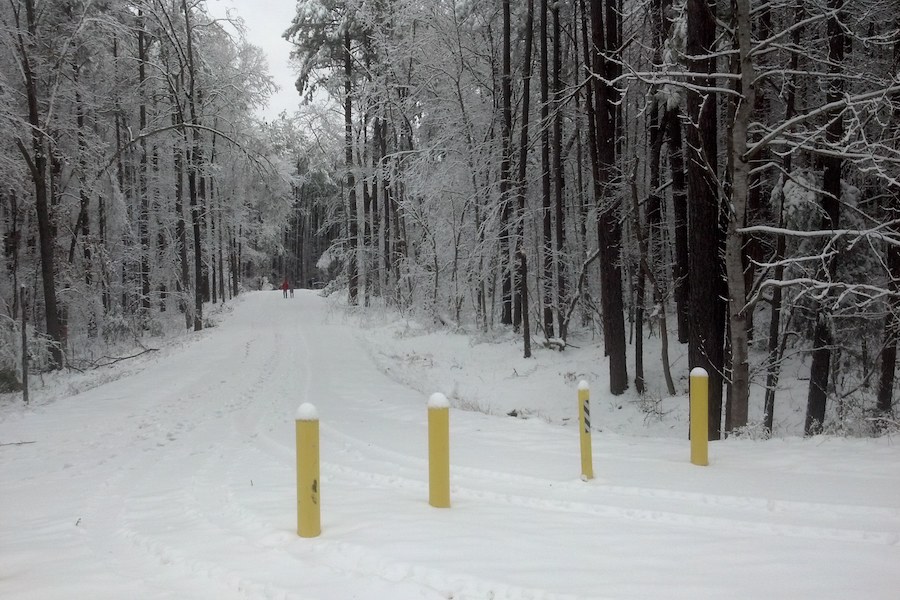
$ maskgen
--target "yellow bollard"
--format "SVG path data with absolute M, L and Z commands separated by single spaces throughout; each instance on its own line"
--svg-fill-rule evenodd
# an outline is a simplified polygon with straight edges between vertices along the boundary
M 708 466 L 708 402 L 709 376 L 706 370 L 700 367 L 694 367 L 690 373 L 690 431 L 691 463 L 700 466 Z
M 297 489 L 297 509 L 298 535 L 302 537 L 315 537 L 321 534 L 320 505 L 319 431 L 319 421 L 316 409 L 312 404 L 304 403 L 297 410 L 295 419 L 296 433 Z
M 578 384 L 578 418 L 580 434 L 581 463 L 582 479 L 587 480 L 593 478 L 591 429 L 590 420 L 589 395 L 589 386 L 587 382 L 583 380 Z
M 433 393 L 428 401 L 428 437 L 429 465 L 429 504 L 434 507 L 441 508 L 450 508 L 449 457 L 449 401 L 442 393 Z

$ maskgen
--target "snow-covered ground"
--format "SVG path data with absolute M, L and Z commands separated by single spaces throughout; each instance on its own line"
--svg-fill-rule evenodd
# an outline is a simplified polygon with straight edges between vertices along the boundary
M 0 401 L 0 599 L 180 599 L 285 598 L 335 600 L 616 598 L 621 599 L 897 599 L 900 588 L 900 446 L 893 438 L 865 439 L 779 437 L 771 441 L 733 440 L 711 444 L 708 468 L 689 464 L 685 397 L 663 398 L 653 369 L 650 400 L 641 407 L 632 393 L 618 398 L 606 395 L 605 366 L 590 339 L 563 353 L 540 349 L 526 361 L 513 339 L 476 340 L 460 335 L 429 332 L 405 321 L 352 314 L 313 293 L 300 291 L 285 301 L 277 291 L 244 295 L 213 329 L 86 377 L 48 382 L 27 409 L 11 395 Z M 303 401 L 315 404 L 321 421 L 322 535 L 310 540 L 296 536 L 294 412 Z M 443 391 L 451 400 L 451 509 L 437 509 L 428 505 L 426 405 L 430 392 Z M 577 384 L 583 378 L 592 386 L 594 481 L 581 481 L 575 409 Z M 676 356 L 678 384 L 683 390 L 687 364 Z

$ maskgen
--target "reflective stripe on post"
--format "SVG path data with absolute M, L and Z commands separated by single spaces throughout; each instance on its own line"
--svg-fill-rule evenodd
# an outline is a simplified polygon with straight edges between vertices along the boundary
M 593 478 L 591 429 L 590 416 L 589 393 L 589 386 L 587 382 L 583 380 L 578 384 L 578 413 L 580 437 L 581 463 L 582 479 L 587 480 Z
M 429 463 L 429 504 L 434 507 L 441 508 L 450 508 L 449 459 L 449 402 L 443 394 L 435 393 L 428 399 L 428 441 Z
M 694 367 L 690 373 L 690 445 L 691 463 L 700 466 L 708 466 L 708 409 L 709 399 L 708 394 L 709 386 L 708 382 L 709 378 L 708 372 L 700 367 Z
M 315 537 L 321 534 L 320 503 L 320 488 L 319 421 L 316 409 L 312 404 L 304 403 L 297 410 L 295 419 L 296 433 L 297 489 L 297 509 L 298 535 L 302 537 Z

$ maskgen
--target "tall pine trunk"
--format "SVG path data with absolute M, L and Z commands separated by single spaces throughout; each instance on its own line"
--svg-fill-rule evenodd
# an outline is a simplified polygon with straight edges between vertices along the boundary
M 522 332 L 526 358 L 531 356 L 530 343 L 530 317 L 528 313 L 527 284 L 527 258 L 525 254 L 524 229 L 524 218 L 527 188 L 526 172 L 527 168 L 530 113 L 530 88 L 532 73 L 533 32 L 534 10 L 534 0 L 528 0 L 525 28 L 525 46 L 523 58 L 523 80 L 522 123 L 520 131 L 518 172 L 516 182 L 517 197 L 516 224 L 516 247 L 518 260 L 517 277 L 516 312 L 518 316 L 514 316 L 514 325 L 523 324 Z
M 749 345 L 744 266 L 744 235 L 738 230 L 745 226 L 750 194 L 751 177 L 749 160 L 746 156 L 750 121 L 755 102 L 754 78 L 755 74 L 751 52 L 751 31 L 750 0 L 733 0 L 736 11 L 735 35 L 738 50 L 740 81 L 739 90 L 742 96 L 736 108 L 732 126 L 731 145 L 732 191 L 725 245 L 725 263 L 728 286 L 728 302 L 731 350 L 731 408 L 726 426 L 729 431 L 746 426 L 748 418 L 749 392 Z
M 831 352 L 832 336 L 829 309 L 831 294 L 826 294 L 817 311 L 806 415 L 804 431 L 807 436 L 822 432 L 825 419 L 828 384 L 831 372 Z M 831 15 L 826 23 L 829 41 L 829 70 L 831 78 L 826 96 L 826 103 L 838 102 L 844 95 L 844 83 L 841 73 L 846 41 L 841 18 L 843 11 L 843 0 L 829 0 L 828 5 Z M 823 189 L 821 197 L 822 211 L 821 230 L 836 230 L 840 226 L 839 215 L 840 210 L 842 157 L 832 154 L 824 157 Z M 825 134 L 827 143 L 836 143 L 844 136 L 843 114 L 830 115 Z M 828 282 L 834 282 L 837 269 L 837 254 L 832 254 L 826 261 L 824 276 Z
M 884 347 L 881 353 L 879 387 L 877 397 L 877 410 L 885 416 L 891 416 L 893 402 L 892 401 L 896 367 L 897 339 L 900 332 L 900 301 L 896 295 L 900 290 L 900 246 L 891 244 L 887 250 L 887 261 L 888 271 L 891 278 L 891 288 L 895 295 L 890 303 L 890 310 L 885 320 Z M 895 190 L 891 198 L 891 209 L 887 215 L 890 220 L 900 218 L 900 190 Z M 894 132 L 900 132 L 900 106 L 895 105 L 892 115 L 892 125 Z M 894 65 L 895 70 L 900 64 L 900 38 L 895 43 L 893 51 Z M 900 15 L 895 20 L 895 30 L 900 32 Z
M 353 133 L 352 110 L 352 58 L 351 35 L 348 27 L 344 34 L 344 83 L 345 89 L 344 108 L 345 144 L 345 160 L 347 195 L 348 249 L 346 255 L 346 264 L 348 279 L 348 303 L 355 306 L 358 302 L 359 269 L 358 260 L 358 239 L 356 183 L 353 168 Z
M 672 181 L 672 193 L 675 258 L 673 267 L 674 287 L 677 315 L 677 326 L 678 342 L 688 343 L 690 335 L 690 293 L 688 223 L 688 208 L 687 185 L 684 162 L 681 110 L 676 106 L 667 109 L 664 117 L 669 159 L 669 165 Z
M 593 51 L 592 69 L 599 77 L 593 78 L 593 116 L 595 128 L 594 159 L 596 163 L 595 184 L 597 211 L 597 228 L 599 244 L 601 277 L 601 292 L 605 345 L 609 363 L 610 392 L 615 395 L 623 393 L 628 387 L 622 277 L 620 260 L 621 236 L 621 225 L 619 219 L 619 200 L 615 196 L 614 182 L 617 178 L 616 174 L 615 153 L 616 148 L 613 91 L 605 79 L 609 79 L 610 61 L 605 55 L 612 56 L 618 51 L 604 27 L 604 4 L 602 0 L 591 0 L 591 12 Z M 607 19 L 613 10 L 606 6 Z
M 556 273 L 556 292 L 553 306 L 556 319 L 559 324 L 559 337 L 564 340 L 568 337 L 561 311 L 566 301 L 566 282 L 564 253 L 565 241 L 564 172 L 562 162 L 562 91 L 561 72 L 563 68 L 561 50 L 560 3 L 556 2 L 553 7 L 553 104 L 554 110 L 552 138 L 553 153 L 554 197 L 555 212 L 554 229 L 555 239 L 554 266 Z
M 138 9 L 138 33 L 137 37 L 138 47 L 138 66 L 139 108 L 139 130 L 142 135 L 139 145 L 139 170 L 138 175 L 139 205 L 138 224 L 140 251 L 140 287 L 141 293 L 140 306 L 143 320 L 149 319 L 150 303 L 150 263 L 149 202 L 148 181 L 148 160 L 147 139 L 143 136 L 147 129 L 147 76 L 146 72 L 147 52 L 147 44 L 144 12 Z
M 190 286 L 189 266 L 187 252 L 187 246 L 186 223 L 184 217 L 184 192 L 185 148 L 187 144 L 187 135 L 179 109 L 173 111 L 172 120 L 174 126 L 180 124 L 179 136 L 173 146 L 174 184 L 174 206 L 176 223 L 175 230 L 176 244 L 179 262 L 178 284 L 177 288 L 180 295 L 179 306 L 185 318 L 185 329 L 190 329 L 192 325 L 191 312 L 189 308 L 188 297 Z M 178 108 L 177 100 L 173 93 L 172 98 L 172 106 Z
M 510 174 L 512 114 L 511 96 L 511 31 L 510 0 L 503 0 L 503 45 L 501 93 L 502 109 L 500 182 L 500 211 L 501 221 L 500 244 L 500 265 L 502 300 L 501 323 L 507 325 L 513 324 L 513 273 L 514 269 L 510 246 L 511 216 L 512 212 Z
M 193 323 L 195 332 L 203 329 L 203 287 L 202 283 L 204 279 L 202 254 L 203 242 L 201 232 L 201 211 L 202 189 L 198 198 L 198 177 L 200 177 L 200 185 L 203 185 L 201 172 L 202 154 L 200 130 L 196 127 L 192 127 L 190 159 L 188 178 L 191 216 L 193 235 L 194 261 L 194 308 Z M 190 9 L 187 4 L 187 0 L 182 0 L 182 8 L 185 19 L 188 72 L 188 79 L 189 87 L 187 97 L 190 114 L 190 124 L 195 125 L 199 124 L 197 105 L 196 71 L 194 62 L 193 43 L 193 31 L 190 20 Z
M 45 319 L 46 330 L 53 343 L 50 348 L 53 368 L 61 368 L 63 364 L 63 339 L 58 310 L 55 280 L 55 262 L 54 258 L 55 238 L 51 220 L 50 201 L 50 192 L 47 179 L 48 155 L 45 129 L 40 120 L 38 86 L 32 64 L 30 53 L 37 42 L 37 25 L 34 0 L 25 0 L 25 8 L 28 39 L 21 32 L 18 37 L 18 50 L 25 81 L 25 91 L 28 110 L 28 120 L 31 131 L 31 150 L 26 149 L 20 139 L 16 141 L 29 168 L 34 186 L 41 262 L 41 277 L 44 297 Z
M 714 54 L 716 27 L 714 6 L 705 0 L 687 0 L 687 52 L 692 73 L 691 83 L 704 89 L 687 93 L 687 114 L 695 125 L 688 128 L 689 157 L 687 170 L 688 210 L 688 231 L 691 249 L 689 257 L 689 284 L 691 323 L 689 341 L 689 367 L 704 367 L 709 375 L 709 439 L 718 440 L 721 435 L 722 390 L 724 367 L 725 308 L 722 298 L 725 294 L 720 253 L 722 249 L 717 183 L 717 142 L 716 95 L 710 91 L 716 84 L 710 75 L 717 69 Z
M 554 337 L 552 302 L 553 278 L 553 261 L 551 203 L 550 142 L 548 125 L 550 108 L 549 103 L 548 0 L 540 0 L 540 59 L 541 141 L 541 176 L 542 188 L 541 199 L 542 240 L 541 253 L 543 270 L 542 275 L 542 292 L 541 296 L 544 334 L 548 338 Z

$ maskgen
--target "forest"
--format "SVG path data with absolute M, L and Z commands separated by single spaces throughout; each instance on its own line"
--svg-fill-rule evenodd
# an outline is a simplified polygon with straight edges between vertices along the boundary
M 896 0 L 570 0 L 296 0 L 296 17 L 284 26 L 297 70 L 298 111 L 266 123 L 254 115 L 273 88 L 260 50 L 242 40 L 240 19 L 212 19 L 203 0 L 10 0 L 0 5 L 0 236 L 0 372 L 13 379 L 22 374 L 19 340 L 26 323 L 29 371 L 91 367 L 86 349 L 152 336 L 175 314 L 185 330 L 201 330 L 209 306 L 286 276 L 300 287 L 322 287 L 363 309 L 386 307 L 449 329 L 480 333 L 517 332 L 526 358 L 536 343 L 563 352 L 573 338 L 603 337 L 611 394 L 644 393 L 644 363 L 662 363 L 669 395 L 679 393 L 669 369 L 669 346 L 686 345 L 690 365 L 710 374 L 709 439 L 716 439 L 752 428 L 771 431 L 784 364 L 800 365 L 808 382 L 805 433 L 875 434 L 898 427 L 893 400 L 900 312 L 900 7 Z M 749 423 L 750 402 L 762 402 L 762 423 Z M 645 355 L 644 342 L 651 335 L 660 355 Z

